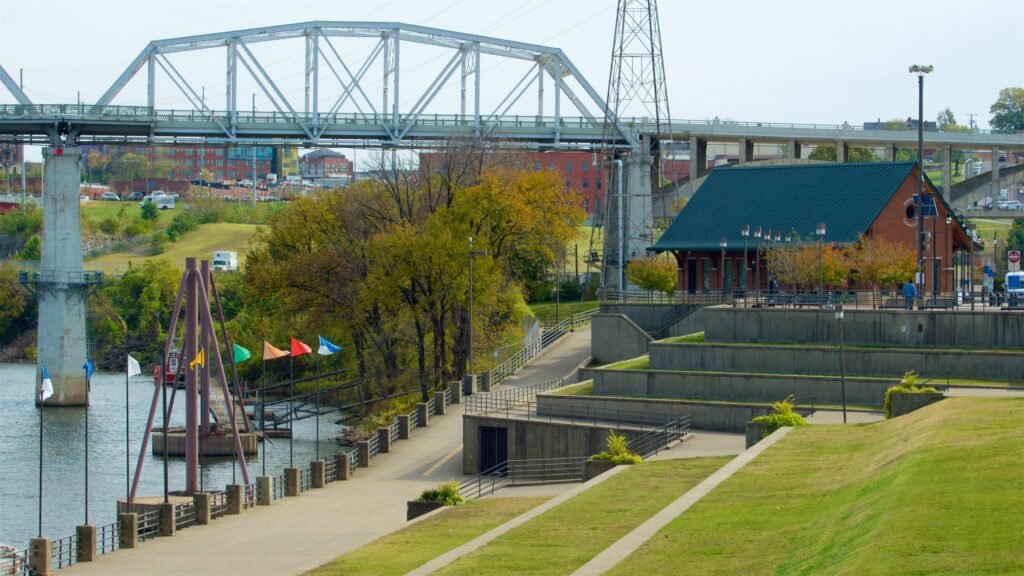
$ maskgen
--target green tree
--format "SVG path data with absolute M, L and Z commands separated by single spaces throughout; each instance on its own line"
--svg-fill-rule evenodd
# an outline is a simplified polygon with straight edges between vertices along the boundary
M 994 130 L 1017 131 L 1024 130 L 1024 88 L 1018 87 L 1009 87 L 1001 90 L 998 99 L 990 108 L 991 117 L 990 124 Z
M 149 169 L 149 159 L 144 155 L 132 153 L 126 153 L 119 158 L 116 163 L 116 172 L 121 179 L 128 180 L 133 180 L 146 177 Z
M 667 254 L 663 254 L 647 258 L 631 260 L 626 269 L 626 274 L 628 281 L 643 290 L 659 291 L 671 295 L 676 289 L 678 282 L 678 273 L 677 266 L 673 257 Z
M 902 244 L 880 237 L 862 235 L 850 251 L 851 262 L 857 273 L 857 278 L 870 285 L 874 289 L 894 288 L 913 277 L 918 270 L 915 249 L 911 246 Z
M 146 221 L 155 222 L 159 217 L 159 210 L 155 202 L 151 201 L 145 201 L 142 206 L 141 211 L 141 218 Z
M 22 248 L 18 253 L 18 259 L 24 261 L 37 261 L 41 259 L 41 240 L 40 236 L 36 235 L 31 237 L 27 240 Z
M 879 159 L 870 148 L 850 147 L 848 150 L 847 162 L 855 163 L 860 162 L 875 162 Z M 837 158 L 837 147 L 834 145 L 820 145 L 815 148 L 808 157 L 810 159 L 836 162 Z
M 1019 250 L 1024 250 L 1024 218 L 1015 218 L 1012 223 L 1011 228 L 1008 234 L 1008 249 Z
M 25 331 L 30 329 L 35 325 L 36 305 L 35 297 L 19 283 L 17 271 L 12 268 L 8 262 L 0 262 L 0 344 L 6 344 Z

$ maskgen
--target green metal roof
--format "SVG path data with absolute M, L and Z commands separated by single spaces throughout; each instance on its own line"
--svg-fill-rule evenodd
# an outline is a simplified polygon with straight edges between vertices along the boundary
M 854 243 L 871 225 L 915 166 L 915 162 L 874 162 L 870 163 L 834 163 L 758 166 L 735 166 L 718 168 L 713 171 L 651 250 L 658 252 L 676 250 L 719 251 L 721 238 L 727 238 L 729 251 L 743 246 L 742 226 L 750 225 L 749 246 L 755 245 L 754 231 L 759 225 L 766 235 L 768 230 L 781 232 L 783 237 L 792 230 L 805 239 L 812 238 L 819 221 L 826 224 L 826 242 Z

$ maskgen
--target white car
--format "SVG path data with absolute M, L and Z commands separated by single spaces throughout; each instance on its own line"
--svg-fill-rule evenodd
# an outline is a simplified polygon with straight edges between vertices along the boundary
M 1022 206 L 1022 202 L 1018 200 L 1011 200 L 1009 201 L 1005 201 L 1000 203 L 1002 209 L 1007 210 L 1021 210 Z

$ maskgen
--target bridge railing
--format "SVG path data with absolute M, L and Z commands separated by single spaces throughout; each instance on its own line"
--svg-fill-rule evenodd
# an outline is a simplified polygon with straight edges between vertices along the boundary
M 103 555 L 119 549 L 120 531 L 121 522 L 113 522 L 115 523 L 97 527 L 97 536 L 96 549 L 97 555 Z
M 30 576 L 29 557 L 29 549 L 19 550 L 8 548 L 0 548 L 0 575 L 7 576 Z
M 138 540 L 141 542 L 148 540 L 156 536 L 159 532 L 160 520 L 160 510 L 151 510 L 153 511 L 143 512 L 138 514 Z
M 74 564 L 77 558 L 78 539 L 76 534 L 70 536 L 58 539 L 51 542 L 51 566 L 58 568 L 62 568 Z

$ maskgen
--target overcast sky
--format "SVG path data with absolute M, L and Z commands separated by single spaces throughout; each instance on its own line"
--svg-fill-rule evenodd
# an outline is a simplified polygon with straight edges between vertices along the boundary
M 952 108 L 959 122 L 967 124 L 969 112 L 982 127 L 988 127 L 988 110 L 1002 87 L 1024 85 L 1021 26 L 1024 21 L 1024 0 L 714 0 L 662 0 L 659 5 L 671 112 L 674 118 L 842 124 L 917 115 L 916 77 L 907 72 L 909 64 L 932 64 L 936 70 L 926 78 L 925 117 L 932 120 L 941 109 Z M 561 48 L 603 98 L 606 91 L 616 0 L 375 0 L 106 0 L 102 1 L 0 0 L 0 64 L 17 80 L 19 67 L 24 69 L 25 91 L 36 102 L 74 102 L 80 90 L 83 102 L 95 101 L 150 40 L 312 20 L 398 21 Z M 223 93 L 223 55 L 181 61 L 184 74 Z M 419 67 L 423 78 L 431 78 L 446 60 L 426 50 L 402 50 L 402 68 Z M 490 69 L 485 61 L 485 90 L 519 78 L 511 68 Z M 301 57 L 301 47 L 281 46 L 257 56 L 273 63 Z M 158 108 L 186 106 L 165 82 L 158 93 Z M 339 47 L 358 66 L 371 44 Z M 145 104 L 144 92 L 137 86 L 115 101 L 122 104 Z M 457 113 L 457 99 L 449 93 L 435 104 L 432 111 Z M 410 107 L 419 95 L 403 86 L 402 107 Z M 301 99 L 301 74 L 286 92 Z M 286 64 L 293 80 L 302 65 Z M 0 103 L 14 100 L 0 87 Z M 257 97 L 257 109 L 270 109 L 266 101 Z

